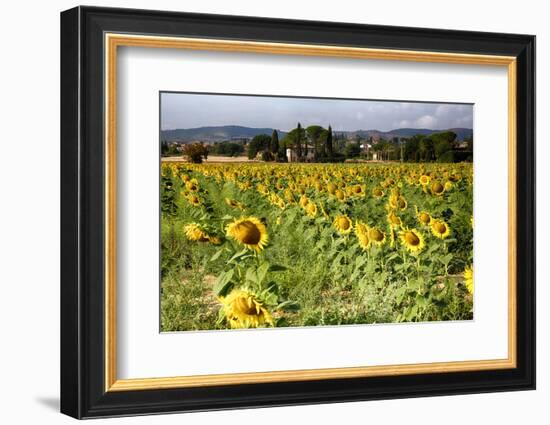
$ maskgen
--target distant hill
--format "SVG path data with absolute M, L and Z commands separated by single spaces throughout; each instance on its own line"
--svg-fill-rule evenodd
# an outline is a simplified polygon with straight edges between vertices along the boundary
M 161 140 L 171 141 L 188 142 L 196 141 L 211 142 L 243 138 L 252 138 L 257 135 L 264 134 L 271 135 L 274 128 L 255 128 L 232 125 L 226 126 L 218 126 L 168 130 L 161 131 Z M 278 130 L 279 138 L 283 138 L 286 133 Z
M 232 125 L 227 126 L 217 126 L 167 130 L 161 131 L 161 140 L 165 140 L 171 142 L 188 142 L 199 141 L 210 143 L 226 140 L 245 138 L 248 139 L 260 134 L 272 135 L 273 128 L 255 128 Z M 464 128 L 456 128 L 436 130 L 430 129 L 399 128 L 388 131 L 370 130 L 338 131 L 335 133 L 342 134 L 351 139 L 358 135 L 362 138 L 367 138 L 372 137 L 376 139 L 390 139 L 394 137 L 411 137 L 415 135 L 429 135 L 435 133 L 446 131 L 454 131 L 457 135 L 457 140 L 461 141 L 472 136 L 473 132 L 472 129 Z M 277 129 L 280 140 L 287 134 Z
M 345 134 L 348 138 L 352 138 L 358 135 L 362 138 L 367 138 L 372 137 L 376 139 L 382 138 L 387 139 L 391 139 L 395 137 L 411 137 L 415 135 L 427 135 L 447 131 L 451 131 L 457 134 L 457 140 L 461 141 L 472 136 L 473 132 L 472 129 L 464 128 L 436 129 L 425 129 L 401 128 L 387 131 L 371 130 L 362 130 L 341 132 L 337 132 Z

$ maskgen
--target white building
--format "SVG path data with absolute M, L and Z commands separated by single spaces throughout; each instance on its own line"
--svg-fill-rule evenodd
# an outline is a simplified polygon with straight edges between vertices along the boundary
M 290 162 L 298 162 L 298 156 L 295 148 L 287 148 L 286 151 L 286 155 L 289 163 Z M 308 152 L 307 155 L 302 155 L 303 157 L 306 162 L 310 162 L 314 160 L 314 147 L 308 145 L 307 150 L 308 148 Z

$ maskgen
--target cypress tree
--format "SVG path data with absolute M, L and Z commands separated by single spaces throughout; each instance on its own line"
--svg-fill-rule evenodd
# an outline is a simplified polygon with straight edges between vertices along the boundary
M 302 130 L 301 125 L 298 121 L 297 127 L 296 142 L 296 151 L 298 159 L 301 159 L 302 157 L 302 147 L 301 142 Z
M 277 130 L 273 130 L 271 138 L 270 148 L 271 146 L 271 152 L 275 155 L 278 153 L 279 149 L 279 142 Z
M 329 158 L 333 156 L 332 135 L 332 129 L 330 125 L 329 124 L 328 131 L 326 141 L 326 150 L 328 154 Z

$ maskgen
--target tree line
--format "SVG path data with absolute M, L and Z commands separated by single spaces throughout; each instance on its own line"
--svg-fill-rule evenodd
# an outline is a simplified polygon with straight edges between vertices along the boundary
M 288 132 L 280 142 L 278 132 L 274 129 L 271 136 L 265 134 L 257 135 L 247 145 L 247 155 L 250 160 L 259 157 L 265 161 L 288 161 L 286 153 L 287 148 L 291 148 L 298 162 L 310 161 L 315 162 L 339 162 L 349 159 L 375 159 L 387 161 L 422 162 L 449 162 L 472 161 L 473 157 L 473 138 L 466 139 L 466 148 L 458 148 L 457 134 L 451 131 L 447 131 L 425 135 L 418 134 L 411 137 L 396 137 L 389 140 L 381 139 L 376 141 L 371 138 L 362 138 L 357 135 L 351 140 L 343 133 L 334 132 L 330 126 L 326 129 L 318 125 L 314 125 L 304 128 L 298 123 L 296 127 Z M 367 144 L 372 147 L 365 149 L 360 146 Z
M 378 160 L 401 160 L 405 162 L 450 162 L 473 161 L 473 138 L 469 138 L 465 140 L 466 146 L 459 148 L 456 133 L 448 131 L 427 135 L 416 135 L 406 138 L 395 138 L 391 140 L 386 140 L 382 139 L 377 143 L 372 145 L 372 154 L 376 153 Z
M 254 136 L 246 146 L 246 154 L 249 159 L 260 158 L 264 161 L 288 162 L 287 149 L 291 149 L 297 162 L 342 162 L 349 159 L 414 162 L 457 162 L 473 160 L 473 138 L 465 139 L 465 146 L 459 147 L 456 133 L 447 131 L 425 135 L 415 135 L 411 137 L 395 137 L 389 140 L 382 139 L 362 138 L 357 134 L 351 141 L 344 133 L 334 132 L 329 124 L 327 129 L 316 124 L 305 128 L 298 122 L 296 127 L 289 131 L 280 141 L 278 131 L 274 129 L 271 135 L 261 134 Z M 177 150 L 177 146 L 163 141 L 161 145 L 161 155 L 166 156 L 182 154 L 194 162 L 201 162 L 210 154 L 218 155 L 237 156 L 245 154 L 245 146 L 241 143 L 229 141 L 219 142 L 209 146 L 199 143 L 187 144 L 183 146 L 181 153 Z M 371 146 L 365 149 L 365 145 Z
M 181 155 L 177 145 L 172 143 L 168 143 L 167 141 L 162 141 L 161 144 L 161 155 L 164 156 L 170 156 Z
M 298 161 L 303 162 L 311 158 L 317 162 L 324 159 L 328 159 L 334 157 L 333 142 L 333 132 L 331 126 L 326 129 L 315 124 L 304 129 L 299 122 L 296 127 L 290 131 L 280 140 L 277 130 L 273 130 L 271 136 L 264 134 L 255 136 L 249 143 L 247 147 L 247 154 L 249 159 L 256 158 L 259 154 L 263 161 L 278 161 L 283 162 L 288 161 L 287 154 L 287 149 L 293 149 Z

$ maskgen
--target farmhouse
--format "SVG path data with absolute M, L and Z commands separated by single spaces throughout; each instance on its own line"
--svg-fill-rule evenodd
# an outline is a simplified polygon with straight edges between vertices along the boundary
M 301 161 L 306 162 L 312 162 L 314 159 L 314 147 L 308 144 L 307 149 L 307 155 L 303 153 L 306 151 L 306 146 L 302 147 L 302 157 Z M 299 162 L 300 160 L 298 156 L 296 148 L 292 147 L 294 148 L 287 148 L 286 151 L 286 155 L 289 163 L 290 162 Z

